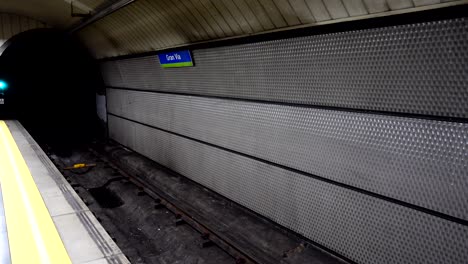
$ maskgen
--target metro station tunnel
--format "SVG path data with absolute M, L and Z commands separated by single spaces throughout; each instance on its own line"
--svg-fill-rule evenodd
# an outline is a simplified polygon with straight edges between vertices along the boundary
M 419 263 L 468 264 L 468 0 L 0 0 L 0 264 L 100 264 L 105 263 L 252 264 Z

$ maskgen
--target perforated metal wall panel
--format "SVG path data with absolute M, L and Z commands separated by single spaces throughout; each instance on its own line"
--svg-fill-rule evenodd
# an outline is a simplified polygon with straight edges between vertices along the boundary
M 119 142 L 239 203 L 359 263 L 465 263 L 468 258 L 468 227 L 380 199 L 296 173 L 214 147 L 148 127 L 110 115 L 109 120 L 110 136 Z
M 198 50 L 193 50 L 193 56 L 196 66 L 191 68 L 169 69 L 161 69 L 156 56 L 104 62 L 102 68 L 106 84 L 110 86 L 252 99 L 394 112 L 464 118 L 468 118 L 468 68 L 466 64 L 468 57 L 468 18 L 449 20 L 312 36 L 241 45 Z
M 468 151 L 468 124 L 338 111 L 270 104 L 262 104 L 250 102 L 156 93 L 108 89 L 108 111 L 114 114 L 266 160 L 404 201 L 457 217 L 468 219 L 468 188 L 467 173 Z
M 312 36 L 206 49 L 192 50 L 195 67 L 162 70 L 156 56 L 150 56 L 102 62 L 102 71 L 106 85 L 125 89 L 107 88 L 110 136 L 117 141 L 247 207 L 359 263 L 465 263 L 468 257 L 468 158 L 468 84 L 468 17 L 442 21 Z

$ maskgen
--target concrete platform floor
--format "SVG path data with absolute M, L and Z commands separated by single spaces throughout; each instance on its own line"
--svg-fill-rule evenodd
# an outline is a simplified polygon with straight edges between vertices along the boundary
M 37 197 L 42 199 L 52 220 L 55 227 L 65 248 L 72 263 L 83 264 L 117 263 L 122 264 L 129 263 L 128 260 L 85 204 L 39 146 L 18 121 L 5 121 L 26 165 L 32 177 L 33 182 L 40 194 Z M 10 239 L 11 234 L 8 235 Z

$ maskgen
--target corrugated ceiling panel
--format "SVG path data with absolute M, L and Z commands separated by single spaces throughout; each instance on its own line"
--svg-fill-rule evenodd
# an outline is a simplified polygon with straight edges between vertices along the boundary
M 346 1 L 343 1 L 344 6 L 345 6 L 347 11 L 349 14 L 349 16 L 357 16 L 364 15 L 368 14 L 368 12 L 365 5 L 364 4 L 361 0 L 350 0 Z
M 201 2 L 205 8 L 204 10 L 205 12 L 203 13 L 207 13 L 207 17 L 213 24 L 217 24 L 219 26 L 219 30 L 220 30 L 227 36 L 232 36 L 234 35 L 233 31 L 224 18 L 220 12 L 215 6 L 216 1 L 212 2 L 207 0 L 201 0 Z
M 166 10 L 166 12 L 161 14 L 162 15 L 162 19 L 168 21 L 166 22 L 170 25 L 169 29 L 178 32 L 183 32 L 182 36 L 185 36 L 188 41 L 192 42 L 200 39 L 200 34 L 193 25 L 189 17 L 185 16 L 179 16 L 175 15 L 180 12 L 178 7 L 171 1 L 166 2 L 162 1 L 154 1 L 153 4 L 158 9 L 162 10 Z
M 116 2 L 116 0 L 82 0 L 76 1 L 78 0 L 73 0 L 74 4 L 75 4 L 78 2 L 82 5 L 94 10 L 99 9 L 101 6 L 113 3 L 114 2 Z M 65 2 L 67 2 L 66 0 Z
M 251 9 L 251 13 L 255 15 L 262 26 L 263 30 L 270 30 L 275 28 L 275 26 L 270 18 L 270 17 L 275 15 L 273 14 L 268 15 L 266 12 L 268 11 L 257 1 L 262 1 L 260 0 L 245 0 L 246 3 L 247 1 L 247 7 Z M 278 21 L 278 17 L 276 20 L 276 24 L 285 26 L 286 24 L 285 22 L 281 23 L 281 21 Z M 270 8 L 267 10 L 271 13 L 272 13 L 272 10 L 277 8 Z M 241 10 L 243 11 L 246 10 L 245 7 Z
M 413 0 L 416 6 L 419 6 L 428 5 L 440 3 L 442 1 L 436 0 Z
M 289 0 L 290 3 L 301 24 L 306 24 L 315 22 L 315 18 L 313 17 L 307 4 L 304 0 Z
M 306 0 L 307 3 L 312 14 L 315 18 L 317 22 L 331 20 L 331 16 L 330 16 L 329 12 L 326 7 L 322 0 Z
M 80 18 L 71 15 L 71 2 L 73 5 L 73 13 L 86 14 L 94 11 L 104 5 L 110 4 L 118 0 L 38 0 L 6 0 L 0 1 L 0 12 L 5 13 L 14 14 L 42 21 L 50 26 L 63 29 L 67 28 L 80 20 Z
M 409 8 L 414 7 L 414 5 L 412 1 L 410 0 L 387 0 L 388 5 L 391 10 L 395 10 Z
M 324 1 L 324 3 L 329 14 L 331 15 L 332 19 L 336 19 L 348 17 L 348 12 L 342 2 L 343 1 L 337 0 L 327 0 L 329 1 Z
M 275 0 L 275 3 L 281 14 L 289 26 L 292 26 L 297 25 L 301 23 L 299 20 L 298 15 L 296 14 L 288 0 Z
M 241 0 L 234 2 L 231 0 L 224 0 L 226 4 L 227 3 L 232 3 L 232 5 L 236 6 L 241 16 L 235 16 L 238 17 L 244 17 L 246 20 L 249 26 L 252 30 L 250 33 L 256 32 L 260 32 L 264 30 L 262 25 L 253 10 L 248 7 L 244 0 Z
M 45 23 L 26 17 L 12 14 L 4 13 L 0 13 L 0 46 L 2 46 L 7 40 L 15 35 L 28 30 L 47 27 Z
M 279 10 L 274 1 L 270 0 L 258 0 L 259 4 L 260 2 L 261 9 L 265 11 L 266 15 L 270 20 L 273 24 L 275 28 L 280 28 L 288 26 L 288 25 L 285 19 Z
M 216 15 L 217 18 L 223 20 L 229 28 L 233 35 L 240 35 L 249 32 L 243 32 L 241 25 L 237 22 L 235 16 L 231 13 L 229 8 L 222 2 L 224 1 L 216 1 L 212 2 L 213 6 L 219 14 L 220 15 Z
M 198 0 L 176 0 L 172 1 L 156 0 L 139 0 L 80 31 L 79 36 L 94 52 L 97 58 L 131 54 L 170 48 L 198 42 L 252 34 L 298 26 L 307 26 L 318 25 L 322 23 L 339 22 L 345 19 L 360 19 L 387 12 L 397 10 L 404 12 L 419 11 L 420 7 L 433 8 L 456 4 L 467 4 L 468 0 L 345 0 Z

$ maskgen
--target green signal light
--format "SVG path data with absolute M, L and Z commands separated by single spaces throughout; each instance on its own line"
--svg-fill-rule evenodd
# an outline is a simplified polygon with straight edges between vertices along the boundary
M 7 89 L 8 87 L 8 83 L 2 80 L 0 80 L 0 91 L 3 91 Z

